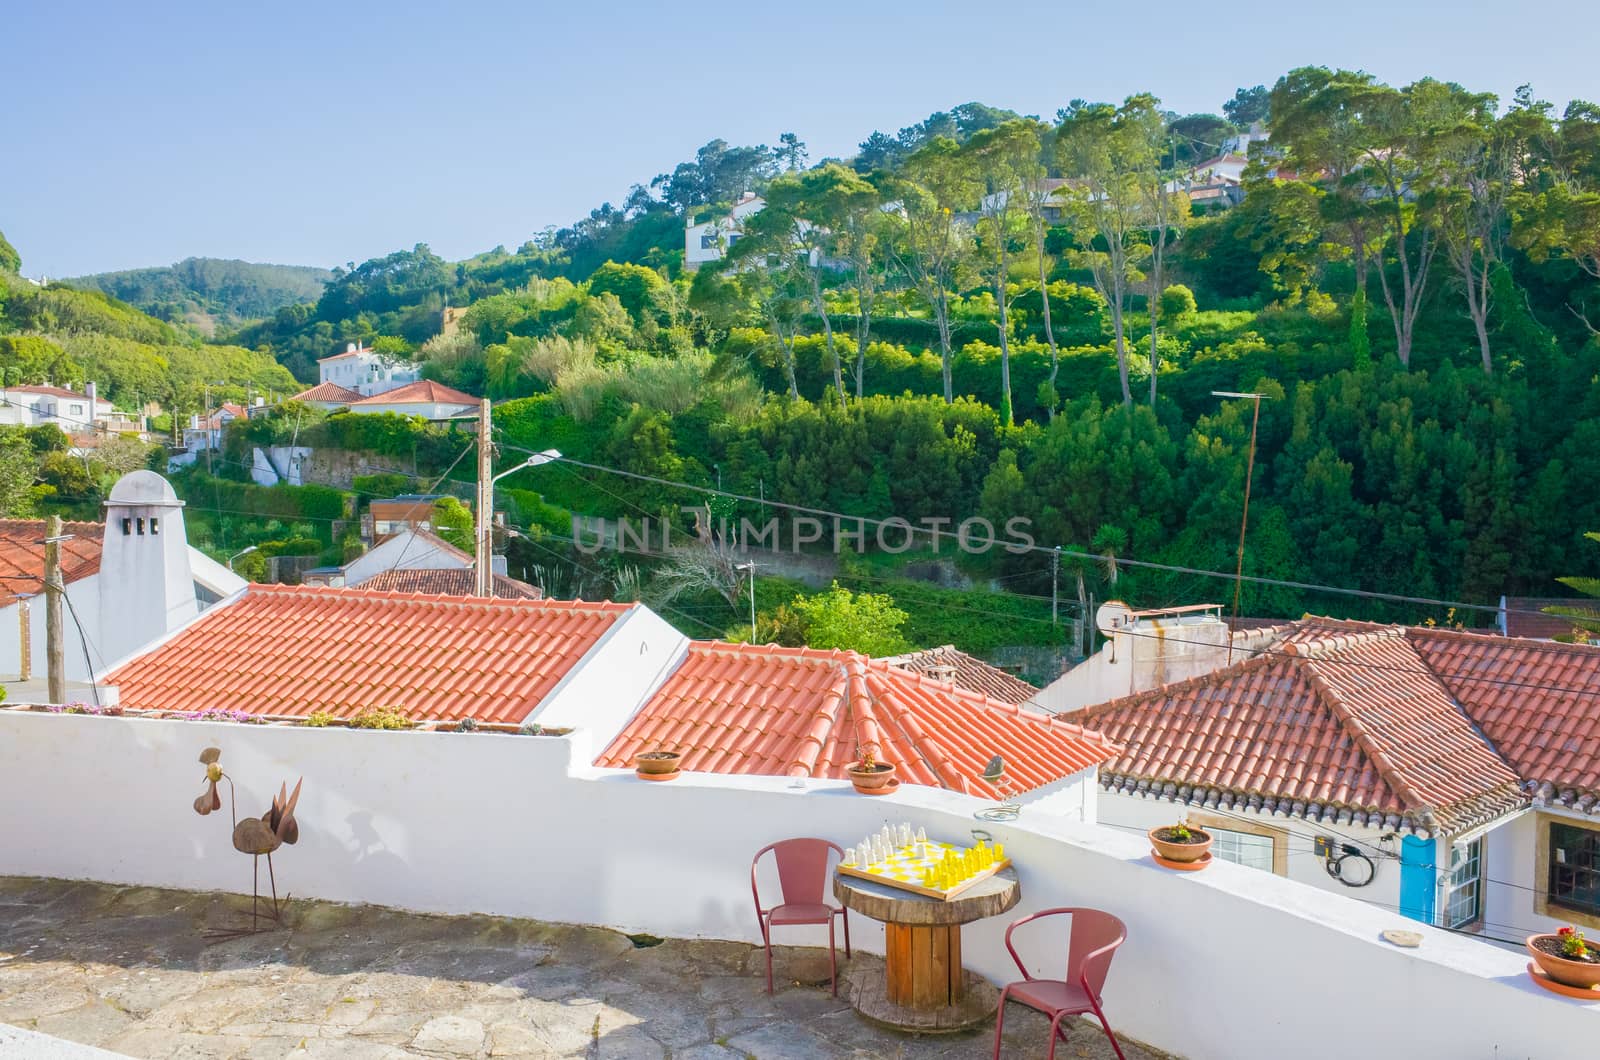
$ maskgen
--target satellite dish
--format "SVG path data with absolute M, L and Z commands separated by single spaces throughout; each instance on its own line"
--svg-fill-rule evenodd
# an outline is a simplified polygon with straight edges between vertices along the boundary
M 1097 609 L 1095 619 L 1096 627 L 1102 635 L 1109 637 L 1115 631 L 1126 628 L 1130 624 L 1132 611 L 1124 602 L 1113 600 L 1103 604 Z

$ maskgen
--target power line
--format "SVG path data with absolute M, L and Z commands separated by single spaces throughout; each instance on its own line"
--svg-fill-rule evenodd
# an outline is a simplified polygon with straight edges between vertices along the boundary
M 762 506 L 779 508 L 838 520 L 844 522 L 887 526 L 910 535 L 927 534 L 933 540 L 956 537 L 952 532 L 915 526 L 905 519 L 880 519 L 746 495 L 610 467 L 563 456 L 558 462 L 647 482 L 719 496 Z M 1499 613 L 1503 612 L 1547 616 L 1545 612 L 1526 609 L 1506 609 L 1499 606 L 1317 584 L 1290 580 L 1244 575 L 1242 581 L 1305 591 L 1330 593 L 1384 601 Z M 1109 562 L 1120 566 L 1151 569 L 1234 581 L 1237 575 L 1232 573 L 1090 552 L 1060 547 L 1060 556 L 1099 563 Z M 1005 547 L 1018 552 L 1031 552 L 1048 555 L 1058 551 L 1055 547 L 1014 541 Z M 506 445 L 520 452 L 535 452 L 525 447 Z

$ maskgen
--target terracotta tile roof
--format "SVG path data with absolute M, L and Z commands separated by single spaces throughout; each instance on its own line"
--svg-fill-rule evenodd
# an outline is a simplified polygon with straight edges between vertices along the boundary
M 1525 803 L 1518 776 L 1484 739 L 1424 660 L 1402 628 L 1307 619 L 1284 630 L 1255 657 L 1204 675 L 1068 715 L 1126 745 L 1126 751 L 1101 771 L 1105 786 L 1192 801 L 1240 803 L 1310 818 L 1347 817 L 1371 826 L 1455 831 L 1498 816 Z
M 89 395 L 64 388 L 46 385 L 24 384 L 0 388 L 8 392 L 49 396 L 87 401 Z M 110 404 L 103 398 L 97 397 L 97 403 Z
M 38 595 L 43 592 L 44 546 L 41 542 L 46 535 L 45 520 L 0 519 L 0 606 L 8 606 L 18 595 Z M 97 573 L 100 567 L 104 524 L 85 522 L 65 522 L 62 533 L 75 535 L 73 539 L 62 543 L 63 581 L 68 584 Z
M 344 717 L 369 708 L 395 707 L 417 720 L 478 720 L 519 724 L 631 605 L 605 602 L 476 599 L 310 586 L 252 585 L 239 600 L 209 609 L 183 632 L 107 675 L 107 682 L 119 686 L 122 702 L 131 708 L 181 711 L 222 708 L 276 716 L 305 716 L 320 710 Z
M 347 404 L 362 400 L 362 396 L 358 392 L 344 387 L 332 382 L 324 382 L 292 396 L 287 400 L 307 402 L 319 402 Z
M 1501 615 L 1506 636 L 1539 639 L 1565 637 L 1571 634 L 1576 623 L 1569 617 L 1543 613 L 1547 607 L 1591 608 L 1600 613 L 1600 600 L 1580 598 L 1538 598 L 1506 597 Z
M 896 667 L 948 682 L 966 690 L 979 693 L 1003 703 L 1019 704 L 1028 702 L 1038 693 L 1039 689 L 1001 669 L 956 649 L 951 644 L 940 647 L 909 653 L 882 660 Z
M 1600 808 L 1600 647 L 1416 628 L 1406 631 L 1419 654 L 1447 686 L 1490 743 L 1521 777 L 1526 791 L 1548 802 L 1572 806 L 1589 812 Z
M 629 766 L 637 752 L 661 746 L 683 752 L 682 768 L 711 773 L 842 778 L 863 743 L 878 743 L 878 758 L 896 763 L 900 780 L 991 797 L 998 793 L 978 778 L 991 755 L 1004 756 L 1009 781 L 1026 791 L 1104 762 L 1119 749 L 1095 732 L 1006 704 L 851 652 L 693 641 L 685 661 L 597 759 L 597 766 Z
M 474 571 L 468 568 L 398 569 L 385 571 L 360 583 L 360 588 L 369 590 L 472 597 L 476 583 Z M 544 598 L 540 589 L 525 582 L 496 574 L 493 578 L 493 596 L 501 598 L 538 600 Z
M 403 386 L 352 402 L 352 406 L 416 403 L 458 404 L 476 406 L 481 399 L 430 380 L 421 380 Z

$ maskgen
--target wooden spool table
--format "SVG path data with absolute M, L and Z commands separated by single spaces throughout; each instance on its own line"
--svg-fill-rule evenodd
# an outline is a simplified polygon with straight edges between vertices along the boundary
M 833 894 L 845 907 L 886 924 L 885 962 L 882 971 L 849 972 L 848 993 L 852 1006 L 864 1017 L 898 1029 L 923 1033 L 953 1032 L 969 1028 L 992 1018 L 998 1005 L 998 991 L 982 977 L 961 967 L 961 925 L 1008 911 L 1020 901 L 1020 888 L 1014 869 L 1007 868 L 947 901 L 923 896 L 882 883 L 835 874 Z

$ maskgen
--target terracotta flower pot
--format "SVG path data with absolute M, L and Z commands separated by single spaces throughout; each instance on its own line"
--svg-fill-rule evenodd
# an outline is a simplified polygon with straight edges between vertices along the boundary
M 869 768 L 857 763 L 847 768 L 847 773 L 857 791 L 875 791 L 888 785 L 895 777 L 895 766 L 890 763 L 878 762 Z
M 1210 852 L 1213 839 L 1210 833 L 1200 828 L 1188 828 L 1194 841 L 1182 842 L 1162 838 L 1160 834 L 1170 831 L 1171 825 L 1148 830 L 1147 834 L 1153 849 L 1160 856 L 1170 861 L 1187 863 L 1200 861 Z
M 1600 962 L 1588 962 L 1569 959 L 1540 949 L 1536 944 L 1539 940 L 1554 940 L 1558 945 L 1562 936 L 1555 934 L 1534 934 L 1526 939 L 1525 946 L 1530 955 L 1542 970 L 1552 979 L 1565 985 L 1586 989 L 1590 989 L 1600 985 Z M 1597 948 L 1591 944 L 1590 948 L 1593 952 Z
M 636 770 L 642 774 L 663 775 L 678 771 L 681 757 L 680 752 L 664 751 L 641 752 L 635 756 Z

